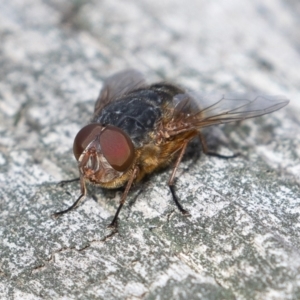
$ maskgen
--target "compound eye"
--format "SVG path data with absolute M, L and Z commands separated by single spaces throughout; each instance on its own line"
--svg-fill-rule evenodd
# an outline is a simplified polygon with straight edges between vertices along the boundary
M 95 139 L 97 135 L 99 135 L 103 128 L 101 125 L 97 124 L 89 124 L 81 129 L 76 136 L 74 140 L 73 147 L 73 152 L 75 157 L 77 161 L 87 146 Z
M 118 128 L 110 125 L 107 125 L 103 131 L 100 136 L 100 142 L 101 150 L 104 156 L 110 165 L 116 170 L 122 172 L 126 171 L 130 167 L 133 162 L 134 158 L 134 147 L 132 142 L 128 135 L 125 132 Z

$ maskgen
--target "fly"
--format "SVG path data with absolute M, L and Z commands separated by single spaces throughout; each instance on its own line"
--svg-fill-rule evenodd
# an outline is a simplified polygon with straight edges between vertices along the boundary
M 72 206 L 53 215 L 59 216 L 77 207 L 79 203 L 87 194 L 86 183 L 91 183 L 110 189 L 125 186 L 118 208 L 109 227 L 116 227 L 119 214 L 132 185 L 140 181 L 145 175 L 167 166 L 174 161 L 175 163 L 168 182 L 169 187 L 174 201 L 179 210 L 184 214 L 189 214 L 181 205 L 174 191 L 174 181 L 177 170 L 189 142 L 199 136 L 204 153 L 223 158 L 231 158 L 237 155 L 225 156 L 208 151 L 201 129 L 208 126 L 237 121 L 264 115 L 278 110 L 287 105 L 289 101 L 284 96 L 244 95 L 232 94 L 203 96 L 189 92 L 178 86 L 164 82 L 148 85 L 140 72 L 132 69 L 117 73 L 106 80 L 95 105 L 94 113 L 90 123 L 81 129 L 75 137 L 73 148 L 74 155 L 78 163 L 80 179 L 81 194 Z

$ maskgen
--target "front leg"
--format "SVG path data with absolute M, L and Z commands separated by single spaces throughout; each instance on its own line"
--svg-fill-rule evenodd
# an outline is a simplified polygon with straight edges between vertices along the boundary
M 139 167 L 135 167 L 133 170 L 133 171 L 128 182 L 127 183 L 125 190 L 122 195 L 121 199 L 120 200 L 119 206 L 111 223 L 108 227 L 111 228 L 117 228 L 117 224 L 118 216 L 124 204 L 127 197 L 129 191 L 137 175 L 139 169 L 137 168 Z
M 86 185 L 83 177 L 78 178 L 80 179 L 81 190 L 81 194 L 77 199 L 71 206 L 64 210 L 53 214 L 51 215 L 54 216 L 56 218 L 74 209 L 79 206 L 80 201 L 84 199 L 87 193 Z M 76 181 L 77 181 L 77 178 L 72 180 L 66 181 L 62 181 L 65 183 Z

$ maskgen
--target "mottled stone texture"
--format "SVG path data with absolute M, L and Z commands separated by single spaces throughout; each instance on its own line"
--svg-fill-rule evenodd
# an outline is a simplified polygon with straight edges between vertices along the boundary
M 300 299 L 300 191 L 300 136 L 299 132 L 300 98 L 300 40 L 299 31 L 300 1 L 271 0 L 262 2 L 258 0 L 234 1 L 175 0 L 161 1 L 105 1 L 13 0 L 0 2 L 0 264 L 0 299 Z M 224 142 L 216 149 L 221 153 L 242 152 L 241 156 L 229 161 L 202 155 L 197 143 L 191 146 L 178 172 L 176 190 L 183 206 L 191 212 L 191 217 L 184 217 L 176 209 L 166 185 L 171 169 L 155 174 L 133 189 L 120 216 L 119 232 L 114 234 L 107 228 L 118 205 L 121 191 L 105 191 L 95 187 L 89 187 L 89 195 L 79 208 L 57 220 L 51 218 L 51 213 L 64 209 L 74 201 L 80 192 L 77 182 L 60 188 L 56 185 L 58 181 L 78 176 L 77 166 L 72 154 L 72 143 L 77 131 L 89 121 L 102 82 L 109 75 L 127 67 L 136 68 L 145 73 L 150 82 L 169 79 L 201 92 L 219 91 L 242 92 L 255 90 L 268 94 L 284 94 L 292 100 L 289 106 L 274 114 L 222 127 L 223 137 L 216 130 L 210 143 L 213 147 L 219 139 Z

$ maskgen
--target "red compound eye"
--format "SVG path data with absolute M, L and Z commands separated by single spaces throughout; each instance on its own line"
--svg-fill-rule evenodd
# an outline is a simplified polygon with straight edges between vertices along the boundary
M 76 136 L 74 140 L 73 147 L 73 152 L 76 159 L 78 160 L 80 156 L 88 145 L 95 139 L 97 135 L 99 135 L 103 128 L 101 125 L 97 124 L 89 124 L 81 129 Z
M 100 142 L 101 150 L 104 156 L 110 165 L 116 170 L 122 172 L 126 171 L 130 166 L 133 162 L 134 158 L 134 147 L 132 142 L 128 135 L 125 132 L 118 128 L 110 125 L 107 125 L 103 131 L 100 136 Z

